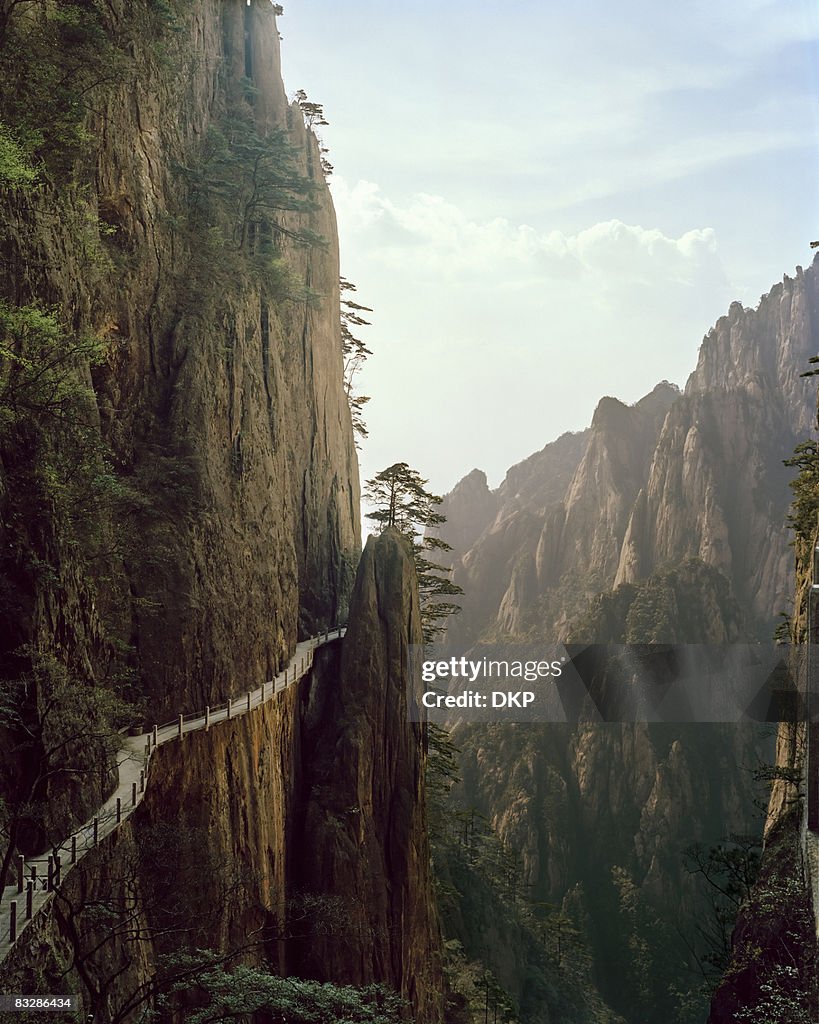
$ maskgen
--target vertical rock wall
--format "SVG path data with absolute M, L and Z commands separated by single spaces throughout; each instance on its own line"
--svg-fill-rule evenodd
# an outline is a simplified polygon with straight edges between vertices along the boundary
M 16 646 L 31 640 L 68 651 L 94 675 L 94 637 L 104 632 L 124 650 L 157 716 L 213 702 L 273 674 L 299 635 L 344 618 L 360 541 L 358 468 L 342 378 L 336 223 L 316 140 L 286 97 L 280 74 L 279 39 L 273 6 L 265 0 L 168 4 L 169 24 L 163 23 L 158 4 L 113 2 L 107 6 L 105 31 L 117 54 L 117 74 L 94 94 L 80 188 L 47 182 L 28 196 L 3 195 L 4 253 L 22 271 L 5 286 L 14 303 L 55 303 L 77 330 L 93 330 L 107 341 L 105 361 L 90 372 L 97 407 L 92 411 L 121 493 L 114 511 L 100 505 L 97 516 L 110 535 L 109 552 L 80 564 L 65 537 L 36 538 L 33 526 L 15 522 L 16 453 L 2 451 L 4 553 L 13 548 L 21 610 L 6 632 Z M 233 224 L 237 207 L 221 205 L 213 155 L 221 144 L 236 147 L 237 112 L 256 125 L 259 138 L 283 138 L 292 155 L 292 176 L 309 189 L 299 204 L 244 194 L 245 222 Z M 263 251 L 244 238 L 247 231 L 264 232 L 274 269 L 248 273 Z M 52 568 L 49 576 L 26 568 L 32 554 Z

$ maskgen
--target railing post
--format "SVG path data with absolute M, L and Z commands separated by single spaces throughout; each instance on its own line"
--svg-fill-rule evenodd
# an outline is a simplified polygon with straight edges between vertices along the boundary
M 46 891 L 50 893 L 53 889 L 54 873 L 54 860 L 53 855 L 49 855 L 47 861 L 47 872 Z
M 137 783 L 132 781 L 132 806 L 136 806 L 137 800 Z
M 32 882 L 28 880 L 26 887 L 26 919 L 29 920 L 32 918 L 33 910 L 33 889 L 34 887 Z
M 145 771 L 140 769 L 140 778 L 139 782 L 140 786 L 140 793 L 144 793 L 145 787 Z
M 266 699 L 266 681 L 263 680 L 261 687 L 261 703 L 264 703 Z
M 36 865 L 32 865 L 31 870 L 31 883 L 36 889 L 37 875 L 37 869 Z
M 116 818 L 117 824 L 121 823 L 122 817 L 122 807 L 121 798 L 117 796 L 116 801 Z
M 77 838 L 75 833 L 71 838 L 71 863 L 75 865 L 77 858 Z
M 10 906 L 10 925 L 9 934 L 10 942 L 13 943 L 16 941 L 17 933 L 17 905 L 16 901 L 11 901 Z
M 54 881 L 55 887 L 59 888 L 61 884 L 61 856 L 56 853 L 54 860 L 54 865 L 55 869 L 54 876 Z
M 229 696 L 227 704 L 227 717 L 228 721 L 231 717 L 231 699 Z
M 146 765 L 150 757 L 151 747 L 150 739 L 146 742 L 144 750 L 144 760 Z
M 183 725 L 184 721 L 183 717 L 180 713 L 178 721 L 178 733 L 180 740 L 183 736 Z
M 247 711 L 250 712 L 251 708 L 251 698 L 252 694 L 250 690 L 247 693 Z
M 24 884 L 23 879 L 25 867 L 25 861 L 24 856 L 20 854 L 17 858 L 17 889 L 18 893 L 23 893 Z
M 153 745 L 155 749 L 158 744 L 158 726 L 155 724 L 152 731 Z
M 210 707 L 206 705 L 205 710 L 205 717 L 204 715 L 205 720 L 204 727 L 206 731 L 209 729 L 210 719 Z

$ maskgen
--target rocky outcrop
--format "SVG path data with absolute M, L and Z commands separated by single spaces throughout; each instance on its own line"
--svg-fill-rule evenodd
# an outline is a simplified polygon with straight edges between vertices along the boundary
M 593 417 L 588 445 L 564 498 L 565 517 L 558 541 L 550 546 L 557 556 L 551 563 L 544 558 L 540 567 L 541 587 L 555 586 L 566 569 L 581 572 L 593 570 L 610 580 L 616 568 L 620 540 L 625 532 L 628 516 L 649 468 L 657 438 L 668 410 L 678 397 L 677 389 L 664 382 L 630 408 L 613 398 L 601 398 Z
M 692 556 L 721 571 L 733 584 L 736 596 L 759 622 L 771 621 L 775 613 L 788 605 L 791 557 L 788 550 L 785 524 L 790 473 L 782 463 L 799 439 L 798 424 L 806 402 L 798 409 L 789 409 L 780 395 L 777 379 L 756 373 L 728 391 L 720 388 L 686 394 L 669 414 L 658 442 L 647 483 L 631 515 L 614 584 L 643 579 L 659 565 L 676 564 Z M 807 365 L 807 356 L 797 365 Z
M 470 549 L 476 540 L 493 521 L 499 506 L 498 496 L 489 489 L 486 476 L 481 470 L 475 469 L 467 475 L 443 499 L 440 510 L 447 520 L 447 541 L 452 547 L 454 559 Z
M 302 953 L 308 973 L 324 978 L 342 977 L 358 985 L 383 980 L 410 999 L 421 1021 L 436 1021 L 441 1013 L 443 988 L 437 922 L 432 894 L 423 787 L 422 729 L 408 720 L 410 646 L 422 643 L 415 570 L 409 543 L 393 529 L 368 540 L 358 569 L 338 681 L 311 695 L 305 709 L 303 747 L 306 781 L 311 795 L 296 843 L 300 851 L 299 882 L 307 891 L 344 900 L 344 922 L 335 934 L 313 929 Z
M 567 434 L 509 471 L 501 487 L 477 505 L 496 509 L 494 517 L 466 551 L 461 545 L 477 532 L 474 519 L 466 531 L 461 522 L 463 480 L 441 506 L 448 519 L 441 535 L 454 547 L 456 581 L 464 588 L 463 613 L 451 621 L 449 634 L 454 643 L 471 642 L 484 630 L 521 634 L 533 628 L 541 634 L 564 635 L 572 604 L 581 604 L 615 576 L 620 548 L 616 539 L 624 535 L 631 509 L 648 472 L 651 458 L 666 411 L 680 397 L 676 388 L 664 382 L 631 408 L 613 398 L 601 399 L 588 432 Z
M 732 303 L 727 315 L 721 318 L 706 336 L 700 350 L 697 366 L 687 382 L 685 391 L 688 395 L 713 389 L 728 390 L 747 388 L 757 378 L 762 377 L 774 385 L 793 431 L 801 436 L 808 434 L 815 426 L 811 386 L 801 376 L 810 357 L 816 354 L 817 319 L 819 315 L 819 283 L 815 264 L 805 270 L 797 266 L 794 278 L 787 276 L 762 297 L 756 309 L 744 308 L 739 302 Z
M 562 499 L 582 457 L 589 437 L 589 430 L 577 432 L 567 432 L 540 450 L 509 469 L 497 492 L 497 498 L 502 505 L 507 506 L 514 502 L 535 512 L 543 511 Z

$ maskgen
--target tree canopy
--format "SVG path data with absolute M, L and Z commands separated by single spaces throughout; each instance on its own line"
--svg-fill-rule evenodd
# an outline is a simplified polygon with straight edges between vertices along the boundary
M 420 597 L 424 643 L 430 643 L 444 631 L 443 620 L 461 609 L 457 604 L 441 599 L 463 593 L 462 588 L 449 578 L 451 569 L 426 557 L 431 551 L 451 551 L 450 545 L 438 537 L 424 532 L 444 524 L 446 517 L 437 509 L 444 499 L 426 490 L 427 481 L 404 461 L 388 467 L 366 483 L 363 496 L 375 509 L 366 515 L 380 526 L 380 530 L 393 526 L 409 537 L 412 542 Z
M 445 521 L 445 517 L 435 509 L 442 502 L 442 498 L 425 490 L 426 480 L 405 462 L 399 462 L 381 471 L 365 484 L 364 497 L 375 509 L 366 516 L 379 524 L 380 528 L 394 527 L 415 539 L 420 527 L 438 526 Z

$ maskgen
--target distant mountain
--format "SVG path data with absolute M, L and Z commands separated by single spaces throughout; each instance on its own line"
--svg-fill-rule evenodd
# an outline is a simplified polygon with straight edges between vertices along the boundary
M 819 271 L 817 263 L 774 287 L 753 311 L 735 302 L 703 340 L 697 365 L 683 392 L 665 380 L 632 407 L 610 397 L 601 398 L 587 431 L 562 436 L 511 469 L 498 489 L 490 492 L 484 474 L 475 469 L 444 498 L 444 537 L 453 547 L 454 579 L 465 589 L 462 614 L 450 624 L 450 640 L 469 644 L 482 635 L 530 634 L 561 640 L 595 594 L 649 578 L 654 572 L 695 558 L 724 575 L 745 612 L 742 634 L 769 637 L 776 615 L 789 604 L 791 562 L 786 525 L 790 472 L 781 462 L 810 433 L 815 417 L 810 383 L 799 377 L 819 348 Z
M 665 380 L 632 407 L 604 396 L 586 432 L 564 435 L 514 467 L 495 492 L 475 469 L 445 497 L 443 537 L 452 544 L 453 577 L 464 589 L 462 613 L 449 621 L 448 642 L 467 649 L 481 640 L 521 637 L 549 642 L 724 643 L 746 638 L 770 639 L 778 611 L 789 607 L 793 557 L 786 523 L 791 472 L 781 462 L 812 433 L 815 388 L 799 376 L 819 349 L 819 263 L 775 286 L 754 311 L 735 303 L 703 340 L 698 363 L 683 392 Z M 774 757 L 771 731 L 751 725 L 582 724 L 521 726 L 463 725 L 454 731 L 463 782 L 453 796 L 453 809 L 476 807 L 507 847 L 519 855 L 522 884 L 539 906 L 561 907 L 593 948 L 595 977 L 607 1004 L 631 1024 L 705 1020 L 708 1000 L 687 971 L 709 952 L 702 932 L 711 926 L 706 895 L 685 867 L 684 852 L 691 843 L 716 844 L 722 837 L 761 829 L 751 768 Z M 477 950 L 487 938 L 461 910 L 461 941 Z M 524 973 L 508 985 L 526 989 Z

